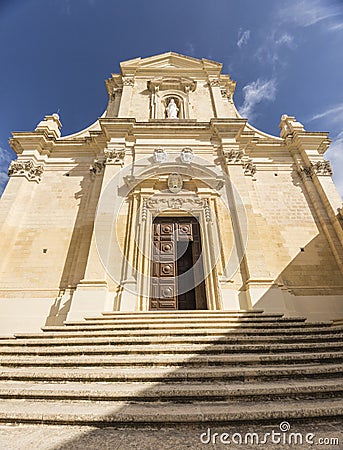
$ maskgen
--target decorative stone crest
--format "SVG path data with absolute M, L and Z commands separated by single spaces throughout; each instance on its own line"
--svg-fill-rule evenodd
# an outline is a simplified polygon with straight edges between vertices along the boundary
M 35 165 L 32 160 L 20 161 L 16 160 L 11 163 L 8 170 L 8 176 L 23 176 L 30 181 L 40 182 L 43 171 L 44 170 L 42 165 Z
M 124 164 L 125 150 L 123 149 L 115 149 L 117 150 L 110 149 L 106 149 L 105 151 L 104 149 L 105 157 L 105 164 L 117 164 L 122 165 Z
M 181 155 L 180 156 L 183 163 L 189 164 L 193 161 L 194 157 L 194 154 L 191 148 L 187 147 L 181 151 Z
M 176 173 L 171 173 L 168 178 L 167 184 L 168 186 L 169 191 L 173 193 L 177 193 L 181 191 L 183 186 L 183 182 L 182 177 L 180 174 Z
M 154 159 L 156 163 L 162 163 L 166 161 L 167 159 L 167 155 L 165 151 L 161 148 L 158 148 L 154 150 Z

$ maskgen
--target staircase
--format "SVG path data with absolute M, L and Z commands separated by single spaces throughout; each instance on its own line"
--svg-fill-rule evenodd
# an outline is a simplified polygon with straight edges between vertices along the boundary
M 69 322 L 62 326 L 46 326 L 40 334 L 18 334 L 12 338 L 0 338 L 0 423 L 27 423 L 105 425 L 180 424 L 223 423 L 277 419 L 328 417 L 343 416 L 343 350 L 342 345 L 343 325 L 332 326 L 331 322 L 308 322 L 303 318 L 286 318 L 281 314 L 265 314 L 261 311 L 175 311 L 177 312 L 105 313 L 100 317 L 88 318 L 81 322 Z

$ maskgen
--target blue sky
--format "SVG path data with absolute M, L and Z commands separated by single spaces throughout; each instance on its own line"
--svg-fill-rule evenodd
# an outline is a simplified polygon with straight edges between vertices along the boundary
M 343 2 L 336 0 L 290 0 L 286 2 L 271 0 L 144 0 L 0 0 L 0 193 L 6 184 L 8 163 L 15 157 L 8 144 L 11 131 L 33 130 L 43 117 L 59 110 L 63 136 L 83 129 L 101 115 L 107 104 L 107 96 L 104 81 L 110 74 L 119 72 L 119 62 L 139 56 L 145 57 L 171 50 L 194 57 L 212 59 L 223 63 L 223 71 L 230 74 L 237 84 L 234 100 L 240 111 L 256 127 L 272 134 L 279 135 L 278 125 L 282 114 L 294 115 L 310 131 L 329 131 L 333 142 L 327 156 L 332 163 L 336 185 L 343 196 Z

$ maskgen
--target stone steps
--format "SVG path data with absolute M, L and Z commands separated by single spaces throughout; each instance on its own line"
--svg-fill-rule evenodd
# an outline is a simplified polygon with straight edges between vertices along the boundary
M 71 400 L 114 401 L 141 400 L 153 402 L 172 401 L 184 403 L 193 400 L 204 402 L 213 399 L 221 401 L 230 401 L 234 400 L 249 401 L 255 399 L 260 401 L 273 400 L 277 398 L 297 399 L 304 398 L 309 399 L 314 397 L 331 398 L 343 393 L 343 386 L 338 379 L 332 380 L 317 379 L 304 381 L 288 381 L 284 383 L 271 382 L 267 383 L 250 383 L 246 385 L 242 382 L 228 384 L 216 381 L 198 383 L 194 382 L 182 383 L 173 382 L 161 384 L 150 382 L 137 382 L 125 383 L 105 382 L 81 383 L 69 382 L 65 383 L 19 382 L 0 382 L 0 399 L 14 398 L 19 399 Z
M 332 333 L 313 333 L 310 335 L 297 333 L 286 335 L 277 334 L 273 335 L 268 334 L 251 336 L 240 333 L 205 335 L 183 335 L 174 335 L 170 334 L 164 335 L 148 335 L 137 336 L 130 334 L 125 336 L 113 334 L 105 335 L 94 335 L 90 336 L 82 334 L 83 337 L 73 337 L 68 334 L 56 335 L 50 338 L 45 338 L 41 333 L 32 338 L 25 338 L 21 336 L 17 338 L 8 338 L 0 340 L 0 352 L 5 348 L 13 348 L 17 347 L 21 349 L 32 347 L 40 348 L 41 347 L 50 347 L 94 346 L 111 345 L 122 346 L 128 345 L 143 346 L 157 344 L 175 344 L 179 345 L 188 344 L 190 336 L 193 345 L 200 344 L 200 345 L 216 343 L 216 345 L 247 345 L 251 346 L 252 341 L 261 345 L 267 344 L 269 348 L 276 344 L 290 344 L 305 343 L 309 344 L 318 343 L 315 348 L 320 344 L 326 342 L 341 343 L 343 336 L 342 332 Z
M 92 338 L 99 337 L 143 337 L 166 337 L 187 336 L 191 337 L 206 336 L 243 336 L 245 337 L 250 336 L 254 338 L 256 336 L 282 336 L 309 335 L 316 333 L 331 335 L 338 334 L 343 332 L 343 326 L 332 327 L 327 325 L 316 327 L 305 327 L 305 325 L 297 327 L 289 327 L 285 326 L 275 328 L 262 326 L 261 328 L 253 327 L 237 326 L 231 329 L 227 327 L 223 327 L 194 329 L 185 328 L 179 329 L 175 329 L 119 330 L 114 326 L 92 330 L 86 328 L 72 331 L 66 327 L 58 327 L 60 330 L 53 331 L 48 327 L 44 327 L 44 335 L 41 333 L 21 333 L 15 334 L 15 339 L 34 339 L 51 338 L 56 339 L 88 337 Z M 9 339 L 7 335 L 1 340 L 4 342 Z
M 238 317 L 231 317 L 199 318 L 195 317 L 189 318 L 183 318 L 181 317 L 177 319 L 177 324 L 180 328 L 184 324 L 188 325 L 193 324 L 205 324 L 206 327 L 211 324 L 216 325 L 221 324 L 252 323 L 250 324 L 271 323 L 302 323 L 307 320 L 304 318 L 300 318 L 266 317 L 262 316 L 258 317 Z M 68 327 L 74 326 L 107 325 L 134 325 L 142 326 L 169 325 L 176 325 L 176 319 L 169 318 L 149 318 L 149 322 L 144 318 L 115 319 L 104 317 L 100 317 L 95 319 L 86 318 L 85 320 L 81 321 L 65 322 L 64 325 Z
M 97 381 L 106 382 L 134 382 L 138 381 L 155 382 L 165 382 L 176 381 L 180 382 L 193 381 L 199 381 L 203 382 L 216 380 L 225 381 L 242 381 L 246 382 L 266 380 L 282 380 L 283 384 L 286 380 L 322 378 L 320 377 L 342 379 L 343 369 L 343 364 L 328 363 L 324 365 L 318 363 L 308 364 L 265 366 L 243 367 L 237 366 L 229 367 L 213 366 L 191 367 L 182 367 L 176 370 L 171 367 L 160 366 L 154 367 L 116 367 L 114 371 L 112 367 L 87 366 L 67 367 L 54 367 L 53 371 L 50 366 L 33 367 L 1 367 L 0 372 L 0 380 L 27 381 L 60 381 L 64 382 L 73 381 L 93 382 Z
M 322 362 L 343 362 L 343 351 L 329 351 L 331 352 L 305 353 L 300 352 L 277 354 L 254 354 L 246 353 L 242 355 L 237 354 L 227 355 L 200 355 L 196 353 L 184 354 L 178 354 L 170 353 L 151 355 L 139 355 L 135 354 L 119 355 L 65 355 L 57 356 L 53 353 L 46 357 L 37 355 L 17 356 L 4 356 L 0 357 L 0 366 L 66 366 L 96 366 L 98 365 L 115 367 L 120 366 L 126 367 L 135 366 L 170 366 L 176 368 L 186 366 L 200 366 L 204 365 L 213 366 L 223 365 L 228 366 L 242 365 L 247 366 L 263 364 L 288 364 Z
M 177 424 L 226 423 L 244 421 L 264 421 L 274 419 L 292 419 L 343 416 L 343 401 L 335 399 L 321 400 L 301 400 L 301 408 L 298 400 L 286 402 L 282 401 L 262 402 L 243 404 L 239 402 L 193 402 L 188 404 L 169 402 L 96 402 L 74 401 L 69 402 L 55 401 L 46 402 L 42 401 L 14 400 L 2 401 L 0 413 L 0 422 L 13 423 L 26 423 L 88 425 L 115 426 L 119 425 L 132 426 L 146 424 Z
M 152 343 L 144 345 L 140 345 L 123 343 L 120 345 L 113 341 L 104 345 L 95 345 L 90 340 L 87 344 L 77 345 L 64 345 L 54 349 L 53 356 L 74 355 L 93 355 L 152 354 L 194 354 L 198 355 L 203 354 L 233 354 L 266 352 L 267 353 L 308 352 L 316 353 L 325 350 L 338 351 L 342 349 L 342 345 L 340 341 L 330 342 L 318 342 L 314 348 L 312 343 L 288 343 L 251 344 L 247 343 L 243 344 L 220 344 L 212 340 L 205 344 L 201 343 L 196 344 L 187 342 L 181 343 Z M 51 347 L 47 345 L 43 346 L 19 346 L 17 343 L 17 347 L 0 345 L 0 357 L 4 355 L 9 356 L 51 356 Z
M 21 333 L 12 338 L 0 338 L 0 422 L 106 425 L 176 424 L 266 420 L 272 418 L 339 417 L 343 415 L 343 326 L 332 326 L 332 322 L 308 322 L 302 317 L 286 318 L 279 314 L 264 314 L 260 311 L 228 312 L 213 311 L 169 312 L 105 313 L 98 318 L 91 317 L 79 322 L 69 322 L 62 326 L 44 327 L 44 333 Z
M 241 329 L 265 329 L 266 325 L 270 329 L 285 330 L 302 328 L 303 329 L 320 329 L 332 325 L 325 322 L 317 322 L 317 323 L 288 320 L 281 320 L 266 322 L 260 322 L 233 320 L 235 321 L 203 322 L 186 322 L 180 323 L 176 322 L 170 323 L 139 323 L 135 324 L 127 323 L 123 324 L 112 321 L 108 323 L 103 323 L 97 324 L 93 322 L 75 322 L 67 323 L 62 326 L 47 326 L 42 328 L 43 331 L 48 332 L 92 331 L 109 331 L 115 329 L 125 331 L 136 331 L 165 330 L 163 331 L 174 330 L 193 329 L 199 331 L 203 330 L 206 331 L 209 327 L 213 329 L 227 331 L 238 328 Z

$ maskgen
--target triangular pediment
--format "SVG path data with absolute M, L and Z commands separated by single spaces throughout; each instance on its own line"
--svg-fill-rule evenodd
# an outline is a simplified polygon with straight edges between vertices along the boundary
M 145 58 L 137 58 L 122 62 L 121 67 L 123 73 L 132 73 L 137 71 L 170 70 L 176 69 L 181 70 L 211 70 L 220 71 L 222 67 L 221 63 L 216 62 L 205 59 L 199 59 L 172 52 L 165 53 Z

